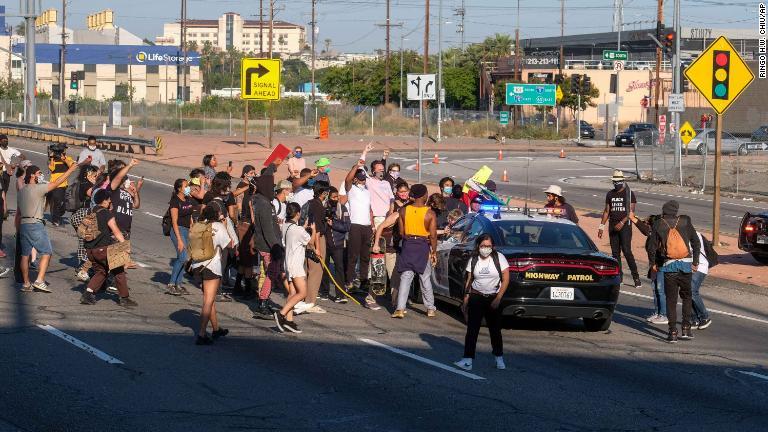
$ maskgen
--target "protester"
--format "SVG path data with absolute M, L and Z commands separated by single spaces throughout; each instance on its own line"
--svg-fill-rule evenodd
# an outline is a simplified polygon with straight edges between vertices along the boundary
M 261 259 L 263 270 L 264 279 L 259 291 L 258 302 L 253 317 L 263 319 L 272 319 L 272 314 L 269 307 L 269 300 L 273 287 L 281 286 L 279 260 L 282 256 L 280 232 L 272 204 L 274 188 L 274 173 L 277 169 L 276 165 L 271 165 L 262 175 L 256 179 L 257 185 L 257 190 L 251 201 L 252 218 L 254 230 L 253 239 L 254 247 Z M 277 255 L 274 264 L 272 258 L 273 254 Z
M 401 253 L 396 266 L 401 276 L 398 293 L 397 307 L 392 316 L 394 318 L 403 318 L 413 278 L 418 274 L 421 282 L 420 288 L 424 305 L 427 310 L 427 317 L 434 317 L 436 313 L 431 281 L 432 268 L 436 263 L 437 237 L 437 218 L 433 211 L 426 205 L 427 195 L 427 187 L 421 183 L 411 186 L 411 195 L 414 203 L 400 210 L 399 229 L 402 239 Z
M 371 210 L 373 218 L 374 227 L 381 223 L 394 209 L 393 206 L 394 196 L 391 185 L 384 179 L 385 169 L 385 163 L 382 159 L 371 162 L 371 170 L 372 174 L 366 183 L 366 188 L 369 190 L 371 199 Z
M 133 211 L 140 208 L 140 191 L 143 184 L 143 178 L 138 181 L 135 185 L 127 176 L 130 170 L 139 164 L 138 159 L 132 159 L 127 166 L 121 161 L 116 161 L 110 171 L 108 188 L 112 194 L 111 198 L 112 208 L 118 226 L 122 232 L 126 239 L 130 239 Z
M 172 295 L 189 295 L 188 290 L 182 285 L 184 265 L 187 261 L 188 257 L 187 250 L 189 229 L 191 228 L 192 219 L 192 215 L 195 210 L 195 205 L 189 197 L 191 190 L 187 180 L 183 179 L 177 179 L 174 183 L 174 191 L 170 199 L 169 206 L 169 211 L 171 224 L 170 239 L 176 251 L 176 259 L 172 261 L 172 267 L 166 293 Z
M 679 338 L 684 340 L 693 339 L 691 327 L 692 307 L 692 294 L 691 290 L 692 274 L 698 270 L 701 253 L 701 245 L 690 217 L 683 215 L 678 216 L 679 203 L 672 199 L 662 206 L 662 217 L 654 223 L 650 236 L 650 244 L 647 251 L 649 262 L 655 262 L 657 252 L 660 251 L 664 259 L 661 267 L 654 263 L 653 270 L 657 271 L 661 268 L 664 275 L 664 286 L 666 297 L 666 304 L 669 321 L 669 331 L 667 341 L 675 344 Z M 677 305 L 678 292 L 682 302 L 682 323 L 681 334 L 677 330 Z
M 314 194 L 312 187 L 313 187 L 316 181 L 314 177 L 315 172 L 308 168 L 304 168 L 300 173 L 300 177 L 293 182 L 294 190 L 291 202 L 295 202 L 301 207 L 313 198 Z
M 482 204 L 484 199 L 480 196 L 476 196 L 471 200 L 468 213 L 480 213 Z
M 213 257 L 208 260 L 192 263 L 189 269 L 194 273 L 198 273 L 202 280 L 203 300 L 200 325 L 196 339 L 196 345 L 211 345 L 213 340 L 227 335 L 229 331 L 219 326 L 215 303 L 220 286 L 223 273 L 222 260 L 222 251 L 234 247 L 234 240 L 230 235 L 225 221 L 227 217 L 215 206 L 206 206 L 202 211 L 198 224 L 211 224 L 212 240 L 214 251 Z M 207 328 L 209 321 L 212 328 L 211 337 L 207 333 Z
M 314 194 L 314 198 L 307 203 L 308 208 L 307 219 L 308 223 L 315 226 L 315 233 L 312 241 L 306 248 L 314 253 L 306 258 L 307 278 L 306 280 L 307 288 L 306 298 L 295 306 L 294 313 L 299 314 L 306 312 L 313 313 L 327 313 L 324 309 L 317 304 L 318 295 L 323 278 L 323 269 L 321 263 L 325 258 L 326 252 L 326 239 L 330 234 L 330 228 L 326 222 L 325 211 L 325 204 L 328 194 L 328 187 L 324 186 L 324 183 L 318 183 L 313 186 Z
M 434 193 L 428 198 L 427 204 L 433 211 L 437 218 L 437 227 L 439 234 L 443 234 L 441 232 L 448 224 L 447 218 L 447 214 L 445 200 L 443 194 L 439 193 Z
M 127 240 L 123 235 L 110 208 L 111 204 L 111 193 L 107 190 L 100 189 L 93 194 L 93 202 L 95 206 L 93 210 L 96 218 L 96 226 L 98 234 L 91 241 L 85 241 L 84 245 L 87 250 L 89 260 L 93 263 L 94 273 L 80 299 L 80 303 L 86 305 L 95 305 L 97 294 L 106 280 L 109 273 L 113 278 L 120 297 L 119 305 L 130 309 L 139 305 L 129 297 L 129 290 L 127 282 L 127 275 L 123 266 L 115 268 L 110 270 L 108 260 L 108 247 L 117 242 L 123 243 Z
M 287 163 L 287 167 L 289 172 L 289 176 L 296 178 L 300 177 L 300 172 L 306 168 L 306 160 L 303 156 L 303 150 L 301 146 L 296 146 L 293 151 L 293 157 L 288 159 Z
M 346 288 L 348 292 L 353 291 L 355 277 L 359 278 L 361 291 L 368 286 L 370 258 L 370 251 L 373 221 L 373 214 L 371 208 L 371 193 L 367 187 L 368 177 L 362 168 L 365 160 L 360 159 L 356 165 L 348 172 L 345 181 L 350 213 L 350 230 L 347 245 Z M 366 297 L 366 306 L 374 310 L 380 309 L 370 291 Z M 359 274 L 356 276 L 356 268 L 359 268 Z
M 440 190 L 440 194 L 447 200 L 449 198 L 453 196 L 453 188 L 455 184 L 454 180 L 450 177 L 443 177 L 438 184 Z
M 48 167 L 51 181 L 55 181 L 59 177 L 65 174 L 71 165 L 75 164 L 74 160 L 70 157 L 66 155 L 66 145 L 60 144 L 54 144 L 48 147 Z M 51 225 L 55 227 L 60 226 L 62 218 L 65 212 L 65 204 L 64 202 L 66 189 L 69 182 L 65 179 L 59 186 L 48 193 L 47 197 L 50 210 L 51 220 Z
M 656 260 L 650 263 L 647 277 L 652 281 L 653 287 L 654 313 L 646 318 L 646 321 L 653 324 L 662 325 L 668 324 L 664 283 L 664 277 L 661 268 L 663 265 L 663 257 L 658 249 L 656 255 Z M 647 237 L 645 245 L 646 252 L 648 250 L 651 242 L 650 236 L 654 222 L 661 216 L 659 215 L 651 215 L 646 220 L 638 219 L 634 213 L 630 213 L 630 218 L 641 233 Z M 659 271 L 653 271 L 654 264 Z
M 508 263 L 504 255 L 495 250 L 491 234 L 482 234 L 475 240 L 475 247 L 466 268 L 467 275 L 465 284 L 464 297 L 461 309 L 467 323 L 463 358 L 453 364 L 460 368 L 468 371 L 472 369 L 475 356 L 477 341 L 482 321 L 484 320 L 489 330 L 493 354 L 495 357 L 497 369 L 506 369 L 503 357 L 503 344 L 501 328 L 501 318 L 499 306 L 509 283 Z
M 698 330 L 703 330 L 707 328 L 711 325 L 712 321 L 700 293 L 700 289 L 709 271 L 710 265 L 705 252 L 705 240 L 701 232 L 696 232 L 701 246 L 701 250 L 699 258 L 699 265 L 693 273 L 691 283 L 692 293 L 692 311 L 693 313 L 692 326 L 696 326 Z
M 314 178 L 316 182 L 323 182 L 327 188 L 330 184 L 330 179 L 329 175 L 331 171 L 330 161 L 327 157 L 322 157 L 315 162 L 317 174 Z
M 204 185 L 206 190 L 209 190 L 212 184 L 212 182 L 216 174 L 216 169 L 218 165 L 216 157 L 212 154 L 206 154 L 203 158 L 202 162 L 203 166 L 204 177 L 206 181 Z
M 230 192 L 231 186 L 231 176 L 226 172 L 218 172 L 211 183 L 211 188 L 205 195 L 202 203 L 206 206 L 214 206 L 225 218 L 224 223 L 228 230 L 229 236 L 235 240 L 235 246 L 239 246 L 239 239 L 237 235 L 235 227 L 237 219 L 237 202 L 235 197 L 235 193 L 241 193 L 248 189 L 248 185 L 238 190 L 234 193 Z M 229 272 L 230 268 L 236 269 L 236 264 L 235 249 L 228 248 L 222 251 L 222 259 L 223 263 L 222 272 L 222 285 L 230 287 L 233 285 Z M 233 298 L 227 293 L 221 292 L 218 296 L 218 301 L 223 302 L 231 302 Z
M 22 291 L 27 292 L 38 291 L 50 293 L 49 284 L 44 280 L 50 260 L 53 251 L 44 222 L 44 207 L 46 194 L 60 186 L 80 165 L 72 164 L 66 172 L 50 183 L 41 183 L 43 175 L 41 171 L 37 166 L 31 165 L 25 171 L 24 180 L 25 186 L 17 194 L 17 212 L 19 216 L 18 234 L 20 241 L 21 254 L 20 265 L 21 276 L 23 280 Z M 36 250 L 39 255 L 38 274 L 34 283 L 30 282 L 29 268 L 32 249 Z
M 282 309 L 274 312 L 273 316 L 278 328 L 281 332 L 288 331 L 295 333 L 301 333 L 301 331 L 293 320 L 295 306 L 306 297 L 307 287 L 307 274 L 305 269 L 307 245 L 314 240 L 316 234 L 314 225 L 310 225 L 311 235 L 307 232 L 306 228 L 298 225 L 301 209 L 297 203 L 288 203 L 286 211 L 286 221 L 281 228 L 283 243 L 285 247 L 285 269 L 286 275 L 292 286 L 293 292 L 290 292 Z
M 25 158 L 23 154 L 18 149 L 13 147 L 9 147 L 9 142 L 8 137 L 4 134 L 0 134 L 0 157 L 3 161 L 1 184 L 4 192 L 9 190 L 11 174 L 16 167 L 16 161 L 24 160 Z M 7 203 L 5 203 L 4 211 L 7 216 Z
M 255 179 L 257 173 L 254 166 L 246 164 L 242 170 L 241 177 L 234 194 L 237 205 L 236 211 L 238 216 L 236 223 L 237 233 L 239 242 L 236 259 L 237 267 L 236 277 L 232 294 L 249 300 L 255 293 L 252 283 L 259 264 L 258 256 L 253 246 L 253 235 L 250 205 L 252 197 L 256 190 Z
M 286 219 L 286 209 L 289 195 L 292 191 L 292 183 L 286 180 L 281 180 L 275 187 L 275 196 L 272 201 L 272 205 L 274 209 L 278 225 L 282 225 Z
M 461 210 L 465 215 L 469 210 L 468 205 L 464 202 L 463 197 L 463 185 L 453 185 L 453 191 L 452 196 L 446 200 L 446 210 L 449 211 L 456 209 Z
M 70 218 L 70 222 L 76 233 L 81 222 L 91 207 L 91 198 L 99 173 L 99 169 L 92 164 L 85 165 L 81 168 L 78 180 L 79 185 L 77 190 L 78 198 L 78 210 L 75 211 Z M 79 281 L 87 283 L 90 278 L 89 271 L 92 267 L 92 263 L 88 258 L 83 239 L 78 236 L 78 244 L 77 253 L 79 265 L 76 271 L 76 276 Z M 84 163 L 87 158 L 80 162 Z
M 86 149 L 81 151 L 78 157 L 77 163 L 79 164 L 85 161 L 90 155 L 91 159 L 91 165 L 97 168 L 102 172 L 106 171 L 107 166 L 107 162 L 103 152 L 97 148 L 97 141 L 95 136 L 89 136 L 87 139 Z
M 561 187 L 556 185 L 550 185 L 544 192 L 547 198 L 547 202 L 544 207 L 560 210 L 560 216 L 565 218 L 578 225 L 579 219 L 573 206 L 567 203 L 563 195 Z
M 632 250 L 632 224 L 629 218 L 629 214 L 634 211 L 637 200 L 635 194 L 629 190 L 624 173 L 620 170 L 614 170 L 611 178 L 614 188 L 606 194 L 605 205 L 598 231 L 598 238 L 602 239 L 606 224 L 607 223 L 612 256 L 621 264 L 621 254 L 623 253 L 632 276 L 635 287 L 639 289 L 642 285 Z
M 402 181 L 401 176 L 401 167 L 398 163 L 393 163 L 388 166 L 387 174 L 384 179 L 389 183 L 393 191 L 396 189 L 398 184 Z
M 327 205 L 326 205 L 328 217 L 326 221 L 331 230 L 330 234 L 327 236 L 326 255 L 326 267 L 331 268 L 331 264 L 333 265 L 335 281 L 343 287 L 345 284 L 345 263 L 344 259 L 347 235 L 350 229 L 351 223 L 348 207 L 339 202 L 339 191 L 334 187 L 330 187 Z M 331 284 L 329 295 L 335 302 L 344 304 L 348 302 L 346 296 L 335 288 L 335 284 Z

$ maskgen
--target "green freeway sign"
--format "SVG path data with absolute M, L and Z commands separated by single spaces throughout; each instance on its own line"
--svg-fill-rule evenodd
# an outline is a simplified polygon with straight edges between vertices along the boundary
M 506 105 L 527 105 L 550 106 L 555 106 L 556 102 L 556 90 L 557 86 L 554 84 L 528 84 L 506 83 L 506 95 L 505 99 Z
M 616 60 L 624 61 L 628 60 L 628 51 L 610 50 L 603 50 L 603 60 L 611 61 Z
M 499 118 L 501 126 L 502 125 L 508 125 L 509 121 L 509 112 L 507 111 L 500 111 L 500 118 Z

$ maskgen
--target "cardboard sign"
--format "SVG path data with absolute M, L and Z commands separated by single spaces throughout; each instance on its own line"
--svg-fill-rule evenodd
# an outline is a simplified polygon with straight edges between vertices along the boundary
M 269 157 L 265 160 L 264 165 L 265 167 L 268 166 L 277 159 L 285 160 L 292 151 L 287 147 L 282 144 L 278 144 L 276 148 L 272 152 Z
M 126 266 L 130 261 L 130 241 L 127 240 L 121 243 L 116 243 L 107 247 L 107 261 L 110 271 L 116 268 Z

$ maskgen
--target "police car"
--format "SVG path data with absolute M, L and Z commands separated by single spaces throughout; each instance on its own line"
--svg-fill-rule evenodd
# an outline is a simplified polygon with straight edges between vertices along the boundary
M 610 326 L 620 290 L 621 277 L 619 265 L 614 258 L 601 252 L 580 227 L 564 218 L 559 218 L 556 209 L 501 208 L 497 205 L 483 205 L 479 213 L 466 215 L 454 224 L 449 238 L 438 245 L 437 267 L 431 276 L 435 296 L 442 300 L 458 305 L 463 299 L 466 270 L 477 237 L 485 233 L 490 234 L 498 251 L 504 254 L 509 263 L 510 282 L 500 306 L 502 316 L 550 318 L 582 318 L 587 331 L 607 330 Z

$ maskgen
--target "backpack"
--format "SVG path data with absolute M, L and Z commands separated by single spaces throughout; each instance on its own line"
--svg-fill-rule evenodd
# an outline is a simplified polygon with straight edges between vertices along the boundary
M 84 203 L 80 199 L 80 189 L 81 183 L 78 181 L 73 181 L 66 187 L 65 192 L 65 210 L 73 213 L 82 207 Z
M 479 257 L 474 255 L 471 259 L 470 271 L 467 277 L 467 292 L 471 287 L 470 283 L 473 277 L 476 266 L 479 261 Z M 494 251 L 491 255 L 492 259 L 497 271 L 501 281 L 502 272 L 499 259 L 498 252 Z
M 170 235 L 172 228 L 172 223 L 170 213 L 170 208 L 169 208 L 164 215 L 161 222 L 163 234 L 165 236 L 170 236 Z
M 690 256 L 690 253 L 687 245 L 685 241 L 677 228 L 680 218 L 678 217 L 674 227 L 670 227 L 666 220 L 662 219 L 669 229 L 665 245 L 666 255 L 669 259 L 677 260 L 686 258 Z
M 188 250 L 191 261 L 198 262 L 209 260 L 215 256 L 215 250 L 213 240 L 212 223 L 206 222 L 198 222 L 191 227 L 188 234 Z
M 78 227 L 77 232 L 78 237 L 85 242 L 90 242 L 96 240 L 102 234 L 99 229 L 98 225 L 97 214 L 102 210 L 107 210 L 102 207 L 90 211 L 83 219 Z
M 715 250 L 712 242 L 708 239 L 702 235 L 702 251 L 706 257 L 709 264 L 709 269 L 719 264 L 719 255 Z
M 299 225 L 303 226 L 306 222 L 309 217 L 309 201 L 301 206 L 300 217 L 298 222 L 298 226 Z

